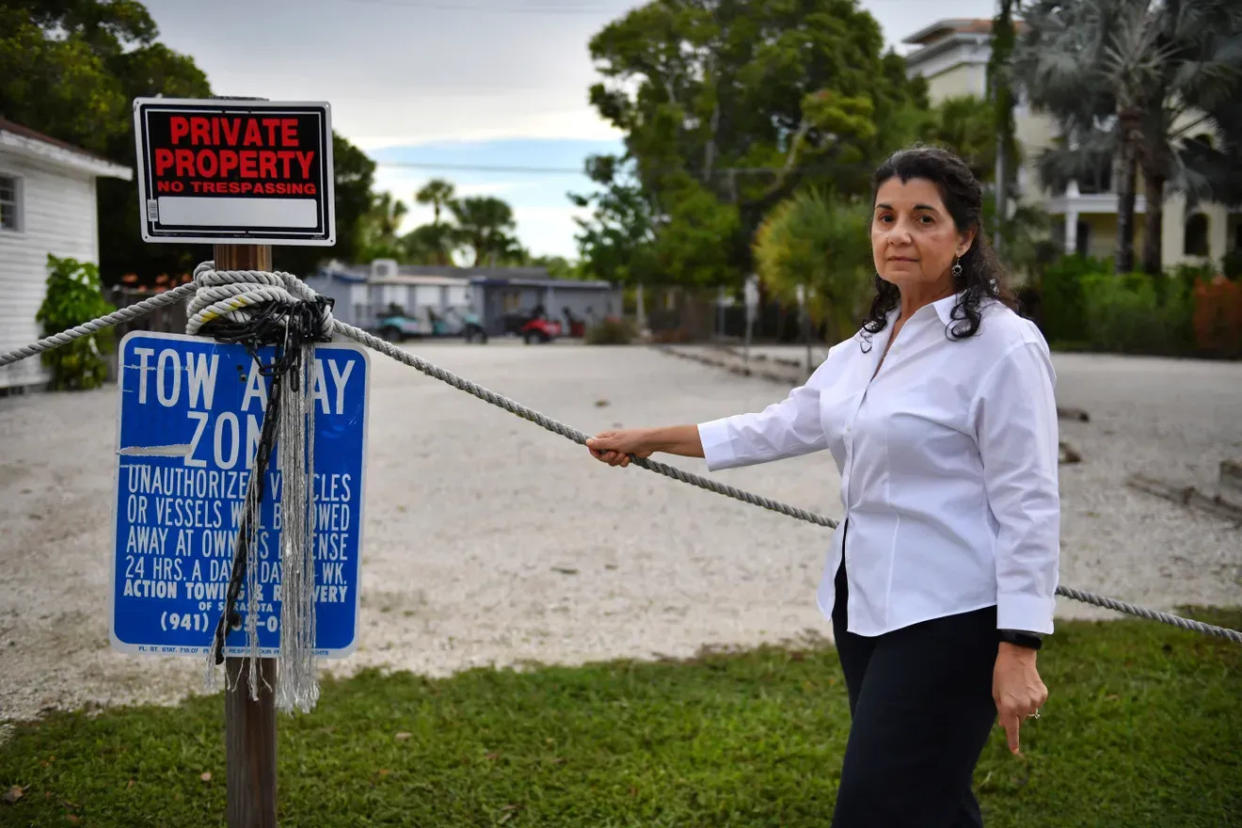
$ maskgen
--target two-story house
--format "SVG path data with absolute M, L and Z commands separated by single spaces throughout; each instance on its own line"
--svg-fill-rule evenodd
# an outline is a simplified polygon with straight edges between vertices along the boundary
M 1038 206 L 1054 217 L 1054 236 L 1067 252 L 1079 252 L 1103 258 L 1115 253 L 1117 234 L 1117 194 L 1112 188 L 1110 170 L 1102 170 L 1097 182 L 1074 181 L 1062 192 L 1051 192 L 1042 187 L 1035 170 L 1035 158 L 1058 140 L 1059 127 L 1051 117 L 1031 110 L 1018 91 L 1019 99 L 1014 112 L 1016 134 L 1024 161 L 1018 171 L 1018 189 L 1023 199 Z M 943 19 L 916 32 L 902 42 L 917 47 L 906 56 L 908 75 L 926 78 L 932 103 L 959 95 L 987 96 L 986 70 L 991 51 L 991 19 Z M 1170 191 L 1165 197 L 1162 246 L 1162 260 L 1165 267 L 1186 263 L 1218 262 L 1228 253 L 1242 250 L 1242 212 L 1216 203 L 1200 203 L 1189 211 L 1184 195 Z M 1140 217 L 1146 210 L 1141 178 L 1137 185 L 1136 212 Z M 1142 219 L 1135 222 L 1135 251 L 1142 249 Z

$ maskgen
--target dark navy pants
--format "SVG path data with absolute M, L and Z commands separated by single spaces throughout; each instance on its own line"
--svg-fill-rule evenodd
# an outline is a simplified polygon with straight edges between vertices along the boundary
M 832 621 L 835 639 L 846 681 L 852 720 L 832 825 L 837 828 L 952 828 L 983 825 L 979 807 L 971 789 L 973 771 L 995 721 L 996 712 L 991 693 L 993 668 L 997 651 L 996 607 L 930 620 L 875 637 L 860 636 L 847 631 L 847 583 L 844 559 L 835 579 L 836 595 Z

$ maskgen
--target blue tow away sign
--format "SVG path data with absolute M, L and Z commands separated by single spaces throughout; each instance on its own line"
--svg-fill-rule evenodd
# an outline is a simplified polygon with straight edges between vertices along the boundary
M 210 650 L 216 623 L 224 606 L 239 521 L 263 422 L 269 384 L 245 348 L 204 338 L 136 331 L 123 338 L 119 356 L 119 412 L 114 545 L 110 617 L 113 647 L 129 652 L 201 655 Z M 351 345 L 317 345 L 312 392 L 314 405 L 313 534 L 315 570 L 316 650 L 319 655 L 344 656 L 355 647 L 359 595 L 365 440 L 369 365 L 366 352 Z M 261 654 L 275 656 L 280 646 L 281 568 L 280 472 L 274 451 L 266 476 L 257 543 L 259 588 L 257 621 Z M 226 638 L 227 655 L 245 655 L 245 632 L 238 629 Z M 245 618 L 248 602 L 244 589 L 236 607 Z M 269 362 L 271 347 L 259 352 Z

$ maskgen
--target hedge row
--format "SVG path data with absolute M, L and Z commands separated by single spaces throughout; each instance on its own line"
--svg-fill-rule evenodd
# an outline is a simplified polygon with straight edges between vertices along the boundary
M 1183 267 L 1157 276 L 1143 273 L 1114 274 L 1108 262 L 1081 256 L 1068 256 L 1047 267 L 1039 281 L 1023 297 L 1037 309 L 1036 316 L 1046 337 L 1054 348 L 1155 355 L 1242 358 L 1242 282 L 1232 281 L 1202 268 Z

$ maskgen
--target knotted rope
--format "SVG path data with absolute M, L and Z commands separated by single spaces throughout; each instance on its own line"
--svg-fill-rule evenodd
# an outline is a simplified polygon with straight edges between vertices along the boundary
M 281 510 L 281 608 L 276 705 L 283 710 L 311 710 L 318 698 L 315 649 L 314 564 L 313 472 L 314 468 L 313 342 L 330 340 L 333 327 L 330 304 L 290 274 L 255 271 L 217 271 L 209 261 L 196 267 L 194 283 L 198 288 L 188 305 L 187 334 L 203 334 L 247 347 L 261 374 L 271 378 L 262 431 L 239 525 L 225 608 L 217 623 L 212 651 L 208 655 L 208 681 L 214 676 L 214 666 L 223 661 L 227 628 L 239 628 L 241 619 L 235 608 L 244 580 L 249 604 L 245 621 L 250 696 L 257 699 L 259 668 L 257 535 L 268 464 L 273 448 L 278 446 Z M 274 345 L 275 356 L 271 363 L 263 363 L 259 348 Z

